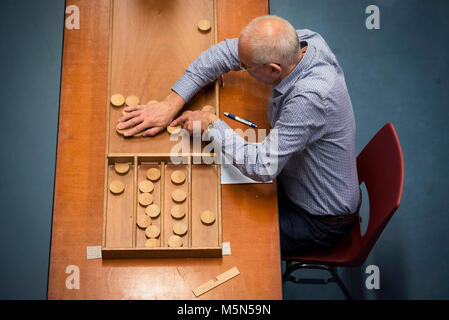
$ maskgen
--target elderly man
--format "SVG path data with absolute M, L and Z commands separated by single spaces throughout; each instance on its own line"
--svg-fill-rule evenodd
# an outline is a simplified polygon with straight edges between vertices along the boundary
M 165 100 L 157 104 L 126 108 L 130 114 L 119 119 L 119 129 L 130 128 L 125 135 L 132 135 L 145 129 L 144 135 L 151 136 L 160 132 L 168 125 L 180 125 L 192 133 L 194 121 L 199 121 L 202 130 L 218 132 L 221 137 L 229 136 L 230 128 L 213 114 L 200 111 L 187 111 L 173 121 L 175 116 L 189 100 L 203 87 L 228 71 L 246 71 L 259 82 L 273 86 L 268 103 L 268 118 L 273 129 L 262 143 L 248 143 L 234 133 L 235 148 L 223 148 L 226 142 L 222 141 L 223 151 L 233 159 L 233 164 L 244 174 L 256 180 L 267 181 L 277 177 L 278 202 L 282 254 L 299 253 L 329 247 L 350 232 L 357 220 L 361 199 L 356 167 L 355 140 L 355 124 L 352 106 L 345 82 L 344 73 L 331 50 L 320 35 L 307 29 L 295 30 L 289 22 L 276 16 L 264 16 L 255 19 L 243 29 L 239 38 L 225 40 L 205 51 L 190 65 L 183 76 L 172 86 L 172 91 Z M 276 151 L 271 153 L 269 161 L 263 155 L 267 145 L 276 146 Z M 244 152 L 249 153 L 254 161 L 249 161 L 250 157 L 244 156 L 242 161 L 235 161 Z M 267 162 L 274 162 L 274 170 L 267 170 Z

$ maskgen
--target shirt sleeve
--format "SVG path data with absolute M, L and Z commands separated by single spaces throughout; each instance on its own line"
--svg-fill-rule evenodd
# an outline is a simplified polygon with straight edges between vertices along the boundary
M 231 39 L 226 39 L 202 52 L 199 57 L 192 62 L 182 77 L 170 88 L 177 93 L 187 102 L 204 86 L 214 81 L 222 74 L 226 73 L 231 70 L 235 71 L 239 70 L 238 45 L 238 38 Z
M 307 145 L 319 139 L 323 135 L 325 123 L 325 109 L 323 105 L 317 101 L 318 97 L 312 94 L 295 96 L 282 106 L 281 115 L 274 127 L 262 142 L 256 143 L 250 143 L 234 132 L 224 121 L 220 121 L 214 125 L 209 134 L 209 138 L 213 138 L 216 150 L 220 150 L 224 155 L 224 164 L 231 164 L 238 168 L 243 174 L 257 181 L 269 181 L 276 177 L 282 170 L 292 155 L 305 149 Z

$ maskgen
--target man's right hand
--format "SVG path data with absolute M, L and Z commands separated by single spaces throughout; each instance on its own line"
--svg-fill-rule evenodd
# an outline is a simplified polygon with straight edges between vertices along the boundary
M 141 105 L 134 107 L 127 107 L 124 109 L 128 114 L 119 118 L 117 128 L 122 130 L 130 128 L 123 134 L 126 136 L 132 136 L 143 131 L 143 136 L 153 136 L 161 132 L 170 124 L 174 117 L 182 108 L 185 102 L 177 93 L 172 91 L 172 92 L 167 98 L 160 102 L 147 105 Z

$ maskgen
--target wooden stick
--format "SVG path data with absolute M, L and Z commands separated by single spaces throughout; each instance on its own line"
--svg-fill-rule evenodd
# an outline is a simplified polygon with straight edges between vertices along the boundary
M 235 277 L 241 273 L 239 271 L 235 266 L 227 271 L 221 274 L 216 277 L 216 280 L 209 280 L 208 282 L 204 283 L 195 289 L 194 288 L 193 292 L 197 298 L 198 297 L 207 292 L 211 290 L 225 282 Z

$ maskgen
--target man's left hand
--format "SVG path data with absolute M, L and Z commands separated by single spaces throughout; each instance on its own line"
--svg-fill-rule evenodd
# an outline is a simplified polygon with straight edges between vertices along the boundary
M 192 136 L 193 132 L 193 121 L 201 121 L 201 132 L 207 129 L 208 125 L 214 121 L 218 119 L 218 117 L 211 113 L 203 111 L 186 111 L 179 117 L 171 122 L 170 126 L 176 126 L 181 125 L 183 129 L 187 130 Z

